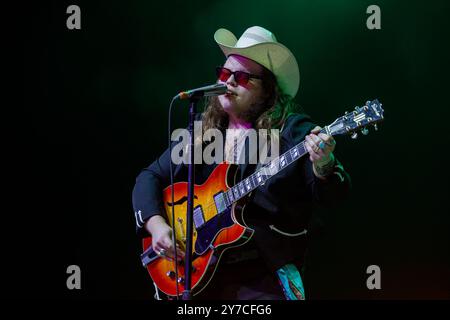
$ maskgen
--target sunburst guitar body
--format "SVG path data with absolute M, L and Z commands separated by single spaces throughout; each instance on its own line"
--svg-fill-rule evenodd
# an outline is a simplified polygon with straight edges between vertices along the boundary
M 214 170 L 203 185 L 194 185 L 194 222 L 191 283 L 193 295 L 197 294 L 207 286 L 213 275 L 220 259 L 224 251 L 232 247 L 240 246 L 250 239 L 254 231 L 244 224 L 243 213 L 245 206 L 245 196 L 232 204 L 223 200 L 224 193 L 234 184 L 238 166 L 225 163 L 221 163 Z M 177 296 L 177 284 L 179 295 L 184 291 L 185 273 L 184 263 L 178 263 L 178 278 L 175 273 L 175 261 L 159 256 L 152 249 L 152 237 L 147 237 L 142 240 L 144 253 L 140 256 L 142 261 L 159 290 L 169 296 Z M 178 182 L 173 185 L 174 191 L 174 200 L 172 204 L 172 190 L 170 186 L 163 190 L 163 200 L 169 224 L 175 228 L 177 243 L 181 249 L 185 250 L 186 231 L 187 192 L 188 188 L 187 182 Z M 175 221 L 172 221 L 172 205 L 173 205 Z

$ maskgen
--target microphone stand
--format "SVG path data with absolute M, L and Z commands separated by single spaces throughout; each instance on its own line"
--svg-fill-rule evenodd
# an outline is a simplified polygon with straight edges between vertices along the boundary
M 186 241 L 185 264 L 185 274 L 184 285 L 185 289 L 182 295 L 182 300 L 192 300 L 191 287 L 192 259 L 193 226 L 194 191 L 195 174 L 194 165 L 194 124 L 196 112 L 196 104 L 203 95 L 202 93 L 192 95 L 189 99 L 190 103 L 189 110 L 189 121 L 188 130 L 190 134 L 189 146 L 188 181 L 188 194 L 186 220 Z

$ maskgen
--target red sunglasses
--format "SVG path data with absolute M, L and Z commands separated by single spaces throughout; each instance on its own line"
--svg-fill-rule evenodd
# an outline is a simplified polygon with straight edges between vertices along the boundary
M 216 72 L 217 76 L 220 81 L 225 82 L 229 79 L 231 75 L 234 75 L 234 78 L 237 83 L 242 86 L 242 85 L 246 85 L 249 81 L 250 78 L 262 79 L 262 77 L 257 75 L 252 74 L 242 71 L 236 71 L 232 72 L 232 71 L 224 67 L 219 66 L 217 67 L 216 68 Z

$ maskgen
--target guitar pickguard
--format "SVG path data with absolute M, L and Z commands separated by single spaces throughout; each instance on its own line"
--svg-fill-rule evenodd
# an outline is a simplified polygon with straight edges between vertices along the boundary
M 223 229 L 232 226 L 234 222 L 231 216 L 231 209 L 229 208 L 221 213 L 216 215 L 203 224 L 200 228 L 197 228 L 197 238 L 195 244 L 195 252 L 200 255 L 204 253 L 210 246 L 216 237 L 217 234 Z

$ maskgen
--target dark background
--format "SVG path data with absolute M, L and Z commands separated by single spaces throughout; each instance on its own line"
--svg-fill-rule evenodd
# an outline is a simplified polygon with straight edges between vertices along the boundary
M 171 98 L 179 91 L 215 82 L 214 67 L 224 62 L 224 56 L 213 40 L 213 34 L 220 26 L 229 29 L 238 37 L 250 26 L 259 25 L 271 30 L 297 57 L 302 78 L 296 100 L 318 124 L 327 125 L 344 112 L 377 97 L 383 104 L 386 119 L 378 131 L 355 140 L 339 136 L 336 154 L 352 177 L 353 189 L 351 200 L 333 212 L 316 212 L 305 279 L 309 299 L 450 299 L 449 178 L 447 117 L 448 112 L 448 6 L 445 1 L 286 1 L 203 1 L 169 1 L 159 3 L 145 1 L 57 1 L 30 6 L 23 41 L 23 79 L 20 112 L 22 116 L 16 145 L 19 169 L 12 172 L 12 222 L 4 223 L 7 252 L 4 290 L 13 297 L 64 298 L 123 298 L 152 299 L 153 287 L 150 278 L 139 262 L 140 243 L 136 237 L 131 195 L 135 177 L 163 151 L 167 144 L 167 110 Z M 66 289 L 66 267 L 72 264 L 80 265 L 82 273 L 82 290 Z M 366 268 L 373 263 L 381 268 L 381 290 L 368 291 Z M 73 3 L 81 7 L 81 30 L 68 30 L 66 8 Z M 381 30 L 368 30 L 366 8 L 373 3 L 381 7 Z M 174 112 L 174 127 L 186 127 L 186 105 L 179 102 Z

